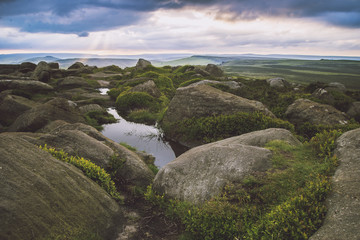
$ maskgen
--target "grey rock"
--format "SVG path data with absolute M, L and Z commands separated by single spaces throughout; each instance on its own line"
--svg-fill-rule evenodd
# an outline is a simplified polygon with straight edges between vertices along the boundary
M 230 81 L 224 81 L 206 80 L 201 80 L 203 81 L 196 82 L 192 84 L 188 85 L 191 86 L 205 85 L 214 84 L 218 84 L 227 86 L 231 89 L 238 89 L 243 87 L 243 84 L 239 83 L 240 82 Z
M 204 145 L 191 149 L 163 167 L 155 177 L 153 185 L 153 190 L 160 194 L 164 194 L 168 197 L 188 201 L 194 204 L 200 204 L 209 199 L 220 194 L 224 186 L 231 182 L 241 182 L 243 178 L 252 174 L 265 171 L 270 167 L 270 159 L 272 155 L 270 151 L 266 149 L 252 146 L 245 145 L 234 142 L 227 143 L 226 140 L 221 141 Z
M 28 93 L 45 92 L 52 91 L 53 87 L 45 83 L 39 81 L 29 80 L 0 80 L 0 91 L 11 89 L 22 90 L 30 92 Z
M 340 137 L 338 139 L 336 143 L 337 146 L 335 152 L 340 162 L 340 164 L 335 173 L 332 179 L 332 192 L 326 201 L 328 209 L 323 225 L 309 240 L 327 240 L 350 239 L 359 239 L 360 233 L 360 128 L 345 133 Z
M 89 112 L 96 111 L 105 111 L 100 105 L 96 104 L 89 104 L 87 105 L 86 105 L 79 107 L 80 112 L 83 114 L 85 114 Z
M 151 65 L 151 62 L 144 59 L 140 58 L 137 63 L 135 67 L 137 68 L 135 69 L 142 70 L 143 70 L 147 67 Z
M 59 63 L 55 62 L 52 62 L 48 63 L 49 67 L 53 70 L 55 70 L 59 69 Z
M 266 79 L 267 83 L 271 86 L 269 87 L 278 88 L 284 88 L 291 87 L 291 85 L 283 78 L 278 77 L 278 78 L 267 79 L 267 81 Z
M 73 64 L 68 68 L 69 70 L 74 69 L 80 69 L 85 67 L 86 66 L 82 63 L 80 62 L 76 62 Z
M 50 74 L 51 70 L 50 66 L 45 62 L 44 61 L 40 61 L 37 66 L 32 75 L 32 78 L 39 81 L 44 82 L 48 82 L 50 80 L 51 76 Z
M 297 99 L 294 103 L 290 105 L 285 113 L 285 115 L 291 123 L 298 124 L 303 124 L 306 122 L 313 124 L 321 124 L 328 125 L 343 124 L 347 124 L 348 119 L 346 115 L 333 107 L 329 105 L 317 103 L 307 99 Z
M 156 97 L 156 98 L 161 96 L 161 92 L 160 91 L 155 84 L 154 81 L 150 80 L 146 82 L 138 85 L 134 87 L 129 91 L 134 92 L 145 92 L 154 97 Z
M 89 84 L 84 78 L 80 77 L 73 76 L 69 76 L 59 81 L 57 85 L 58 85 L 59 88 L 75 88 L 84 87 L 88 87 L 90 86 Z
M 174 97 L 171 101 L 163 121 L 174 122 L 183 120 L 187 118 L 209 116 L 216 114 L 221 114 L 226 115 L 233 114 L 237 112 L 254 112 L 258 111 L 270 116 L 274 116 L 263 104 L 257 101 L 250 100 L 228 93 L 222 91 L 206 85 L 200 85 L 196 86 L 191 86 L 180 88 L 178 88 Z
M 323 88 L 319 88 L 315 90 L 312 94 L 313 97 L 317 98 L 326 102 L 327 103 L 332 104 L 336 101 L 335 100 L 332 94 L 327 90 Z
M 45 126 L 50 122 L 56 120 L 64 120 L 71 123 L 84 122 L 83 118 L 80 114 L 73 102 L 62 98 L 56 98 L 51 100 L 44 104 L 34 107 L 20 115 L 15 121 L 9 128 L 8 131 L 18 132 L 21 131 L 27 131 L 34 132 L 40 129 Z
M 208 64 L 205 69 L 205 71 L 209 73 L 211 75 L 216 77 L 220 77 L 223 76 L 224 73 L 222 69 L 218 66 L 214 64 Z
M 0 123 L 4 124 L 4 125 L 8 126 L 14 122 L 18 116 L 19 116 L 24 112 L 38 105 L 38 104 L 26 98 L 20 96 L 12 95 L 6 95 L 5 97 L 0 100 Z
M 64 234 L 64 232 L 70 233 L 74 230 L 85 233 L 96 234 L 103 239 L 111 239 L 111 231 L 114 226 L 116 217 L 118 221 L 124 221 L 125 219 L 118 205 L 101 187 L 85 176 L 80 170 L 69 164 L 59 161 L 46 152 L 26 141 L 16 133 L 1 133 L 0 138 L 0 200 L 1 204 L 0 213 L 0 233 L 1 239 L 51 239 Z M 83 226 L 79 228 L 71 228 L 75 226 Z M 78 225 L 73 223 L 82 223 Z
M 347 111 L 347 115 L 356 120 L 360 122 L 360 103 L 358 100 L 357 102 L 353 102 L 350 106 L 349 110 Z
M 22 73 L 26 73 L 34 71 L 36 69 L 37 65 L 33 63 L 29 62 L 24 62 L 20 64 L 19 72 L 20 71 Z
M 15 73 L 20 69 L 20 65 L 16 64 L 0 64 L 0 74 L 11 74 Z
M 341 92 L 346 91 L 346 88 L 344 84 L 337 82 L 332 82 L 331 84 L 330 82 L 326 88 L 328 90 L 332 90 L 343 91 Z

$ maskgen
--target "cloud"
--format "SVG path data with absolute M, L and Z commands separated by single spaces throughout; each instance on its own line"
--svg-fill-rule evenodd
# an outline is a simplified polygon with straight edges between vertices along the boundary
M 47 32 L 76 34 L 83 37 L 88 36 L 87 32 L 102 31 L 135 24 L 142 20 L 149 18 L 153 12 L 158 10 L 192 8 L 200 10 L 210 7 L 218 19 L 229 21 L 252 20 L 263 17 L 311 18 L 331 24 L 345 27 L 360 28 L 360 1 L 352 0 L 252 0 L 135 0 L 79 0 L 75 1 L 71 0 L 0 0 L 0 26 L 16 27 L 25 32 Z

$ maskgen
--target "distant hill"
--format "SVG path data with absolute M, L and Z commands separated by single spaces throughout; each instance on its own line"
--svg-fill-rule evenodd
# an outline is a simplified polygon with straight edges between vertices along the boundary
M 47 56 L 43 57 L 36 57 L 27 59 L 22 62 L 31 62 L 37 64 L 42 61 L 49 62 L 56 62 L 61 59 L 51 56 Z

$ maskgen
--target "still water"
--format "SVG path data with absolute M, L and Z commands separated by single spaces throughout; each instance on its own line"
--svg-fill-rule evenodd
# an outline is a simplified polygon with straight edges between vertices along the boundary
M 127 121 L 120 116 L 115 109 L 109 107 L 108 112 L 114 116 L 118 121 L 117 123 L 103 125 L 104 129 L 103 128 L 102 134 L 109 138 L 118 143 L 122 142 L 126 143 L 140 151 L 144 151 L 152 155 L 156 158 L 155 165 L 161 168 L 169 162 L 173 160 L 178 156 L 187 150 L 187 148 L 181 145 L 171 142 L 164 140 L 162 132 L 154 126 L 150 126 L 148 125 L 135 123 Z

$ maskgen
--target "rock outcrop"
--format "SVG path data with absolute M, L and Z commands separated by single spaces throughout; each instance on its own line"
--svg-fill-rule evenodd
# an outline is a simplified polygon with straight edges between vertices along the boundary
M 238 82 L 232 81 L 223 81 L 207 80 L 203 80 L 198 82 L 190 84 L 189 86 L 207 85 L 213 84 L 217 84 L 224 85 L 230 88 L 231 89 L 238 89 L 244 86 L 243 85 L 243 84 Z
M 214 64 L 208 64 L 205 69 L 205 71 L 209 73 L 211 75 L 215 77 L 222 77 L 224 74 L 223 70 L 218 66 Z
M 155 84 L 155 82 L 151 80 L 149 80 L 144 83 L 137 85 L 130 90 L 132 92 L 145 92 L 152 96 L 157 98 L 161 96 L 161 92 L 160 91 Z
M 257 101 L 250 100 L 228 93 L 222 91 L 206 85 L 199 85 L 197 86 L 191 86 L 180 88 L 178 88 L 174 97 L 171 101 L 164 117 L 164 121 L 173 122 L 180 121 L 186 118 L 210 116 L 220 114 L 226 115 L 233 114 L 237 112 L 262 112 L 269 116 L 274 116 L 263 104 Z
M 47 82 L 50 80 L 51 76 L 51 67 L 46 62 L 42 61 L 40 62 L 39 62 L 32 75 L 32 78 L 39 81 L 43 82 Z
M 285 115 L 290 122 L 296 124 L 302 124 L 306 122 L 317 125 L 320 124 L 329 125 L 342 124 L 346 124 L 348 119 L 346 115 L 333 107 L 329 105 L 317 103 L 307 99 L 297 99 L 294 103 L 290 105 L 285 113 Z
M 360 161 L 360 129 L 356 129 L 345 133 L 340 137 L 338 139 L 336 143 L 337 146 L 335 152 L 340 162 L 340 164 L 335 173 L 332 180 L 333 184 L 332 191 L 327 200 L 328 211 L 323 225 L 309 240 L 327 240 L 350 239 L 359 239 L 360 233 Z
M 349 110 L 347 111 L 347 115 L 352 118 L 353 118 L 358 121 L 360 122 L 360 103 L 359 101 L 357 102 L 353 102 L 350 106 Z
M 233 143 L 227 144 L 220 141 L 214 143 L 208 144 L 194 148 L 186 152 L 162 168 L 156 176 L 153 184 L 153 188 L 157 193 L 165 195 L 172 198 L 188 201 L 194 204 L 200 204 L 219 194 L 225 185 L 230 182 L 239 182 L 245 177 L 257 172 L 266 171 L 270 166 L 271 153 L 268 149 Z
M 45 83 L 39 81 L 29 80 L 0 80 L 0 91 L 12 89 L 27 91 L 30 93 L 46 92 L 54 90 L 53 89 L 53 87 Z
M 48 153 L 19 137 L 17 133 L 1 133 L 0 138 L 0 223 L 0 239 L 55 239 L 60 236 L 70 239 L 82 238 L 96 234 L 105 240 L 113 237 L 114 217 L 120 222 L 124 219 L 117 203 L 98 185 L 83 175 L 81 171 L 73 166 L 57 160 Z
M 151 62 L 144 59 L 140 58 L 137 63 L 135 67 L 137 70 L 143 70 L 147 67 L 151 65 Z
M 59 88 L 74 88 L 85 87 L 85 88 L 90 86 L 88 82 L 83 78 L 81 77 L 69 76 L 59 81 L 57 84 Z
M 46 125 L 50 122 L 56 120 L 64 120 L 71 123 L 84 122 L 84 120 L 77 108 L 75 103 L 65 99 L 61 98 L 56 98 L 51 100 L 44 104 L 34 107 L 20 115 L 9 127 L 8 131 L 19 132 L 21 131 L 34 132 L 38 130 Z

